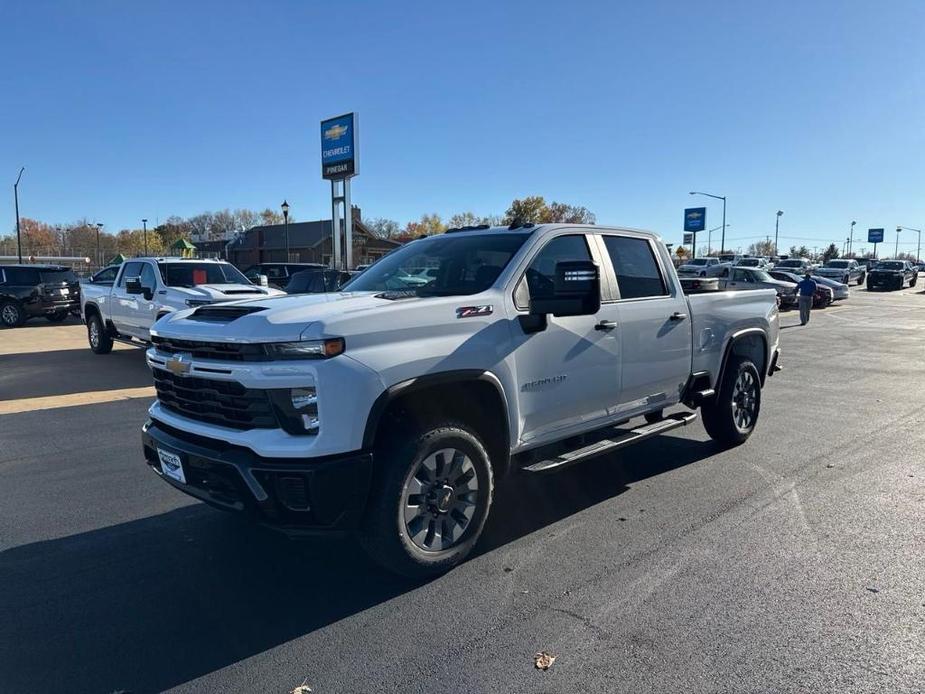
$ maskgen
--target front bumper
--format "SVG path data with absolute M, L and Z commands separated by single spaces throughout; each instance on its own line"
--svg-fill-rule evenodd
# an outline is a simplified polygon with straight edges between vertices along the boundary
M 258 522 L 291 535 L 340 532 L 354 529 L 362 516 L 369 490 L 372 471 L 372 454 L 361 452 L 315 459 L 263 458 L 248 449 L 217 440 L 186 433 L 156 420 L 148 420 L 141 431 L 145 461 L 162 479 L 178 489 L 215 507 L 248 515 Z M 179 455 L 186 483 L 175 480 L 162 473 L 157 449 Z

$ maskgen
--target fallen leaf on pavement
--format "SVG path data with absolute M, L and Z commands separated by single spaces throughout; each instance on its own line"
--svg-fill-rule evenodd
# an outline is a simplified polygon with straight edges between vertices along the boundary
M 313 690 L 306 684 L 307 678 L 302 684 L 298 686 L 291 690 L 290 694 L 312 694 Z
M 536 668 L 545 671 L 549 669 L 557 658 L 545 651 L 535 653 L 534 658 L 534 663 Z

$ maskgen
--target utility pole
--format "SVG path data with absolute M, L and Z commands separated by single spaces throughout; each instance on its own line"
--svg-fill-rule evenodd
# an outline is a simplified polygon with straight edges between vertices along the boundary
M 102 267 L 100 240 L 101 229 L 105 225 L 102 223 L 96 223 L 97 231 L 96 241 L 97 241 L 97 263 L 98 269 Z
M 894 258 L 898 258 L 898 249 L 899 235 L 902 229 L 902 227 L 897 227 L 896 230 L 896 241 L 894 251 Z
M 779 219 L 783 214 L 783 210 L 778 210 L 776 214 L 775 231 L 774 256 L 779 256 L 778 249 L 778 243 L 779 223 Z
M 148 256 L 147 237 L 147 231 L 146 227 L 147 219 L 142 219 L 143 225 L 144 252 L 144 256 Z
M 21 167 L 21 169 L 14 185 L 14 192 L 17 238 L 17 247 L 18 261 L 21 265 L 22 261 L 21 235 L 20 228 L 20 222 L 18 202 L 18 186 L 22 175 L 24 171 L 24 167 Z
M 852 221 L 850 225 L 850 232 L 848 249 L 848 253 L 851 254 L 853 251 L 853 231 L 857 221 Z

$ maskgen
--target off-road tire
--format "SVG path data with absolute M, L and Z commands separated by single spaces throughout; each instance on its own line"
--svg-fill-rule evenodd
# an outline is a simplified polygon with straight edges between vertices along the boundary
M 701 415 L 705 429 L 712 439 L 725 446 L 735 446 L 743 443 L 750 437 L 759 418 L 761 402 L 761 384 L 758 370 L 752 361 L 745 357 L 731 356 L 726 368 L 717 394 L 714 399 L 701 407 Z M 735 417 L 734 397 L 736 386 L 743 374 L 748 374 L 754 384 L 754 398 L 753 413 L 747 426 L 740 426 Z
M 98 313 L 92 313 L 87 321 L 88 341 L 90 348 L 93 353 L 102 355 L 110 353 L 113 347 L 113 341 L 106 328 L 106 327 Z
M 371 558 L 389 571 L 413 578 L 422 578 L 444 573 L 463 561 L 477 543 L 489 514 L 493 496 L 493 473 L 487 452 L 479 437 L 464 424 L 444 421 L 430 425 L 424 429 L 406 436 L 395 437 L 376 448 L 374 456 L 374 473 L 369 502 L 361 526 L 359 537 L 361 545 Z M 458 540 L 450 548 L 427 552 L 412 541 L 406 523 L 403 500 L 407 484 L 424 460 L 437 451 L 451 448 L 463 452 L 474 468 L 478 486 L 474 513 Z

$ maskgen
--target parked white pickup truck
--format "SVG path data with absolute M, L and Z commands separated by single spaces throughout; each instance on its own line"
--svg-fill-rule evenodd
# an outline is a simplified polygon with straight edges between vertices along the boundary
M 156 320 L 170 312 L 220 302 L 283 295 L 282 291 L 255 286 L 231 264 L 224 261 L 174 258 L 138 258 L 124 262 L 113 276 L 114 268 L 107 268 L 97 281 L 90 280 L 81 285 L 81 312 L 88 331 L 88 340 L 91 350 L 98 354 L 109 354 L 115 341 L 147 344 L 150 338 L 149 330 Z
M 392 252 L 335 293 L 238 302 L 171 313 L 154 325 L 147 361 L 153 372 L 158 397 L 142 430 L 145 461 L 164 481 L 219 508 L 240 512 L 289 533 L 357 530 L 365 549 L 387 568 L 412 576 L 446 571 L 472 551 L 488 517 L 496 480 L 507 473 L 548 473 L 688 424 L 698 416 L 693 411 L 665 412 L 679 404 L 700 409 L 708 435 L 728 446 L 745 442 L 757 424 L 765 378 L 776 370 L 779 357 L 778 311 L 773 289 L 684 296 L 665 246 L 654 233 L 617 228 L 554 224 L 459 230 L 414 241 Z M 428 268 L 428 283 L 407 283 Z

